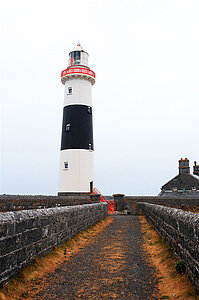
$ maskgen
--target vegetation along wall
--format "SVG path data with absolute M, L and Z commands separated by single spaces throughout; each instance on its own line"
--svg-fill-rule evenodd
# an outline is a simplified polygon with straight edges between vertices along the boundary
M 36 256 L 39 257 L 43 256 L 53 250 L 54 247 L 63 243 L 76 234 L 87 228 L 106 216 L 108 213 L 108 207 L 107 203 L 98 203 L 94 204 L 90 204 L 60 207 L 43 209 L 25 210 L 9 212 L 4 212 L 0 213 L 0 284 L 1 286 L 8 281 L 22 269 L 27 265 L 31 264 Z
M 189 273 L 199 293 L 199 214 L 190 212 L 186 212 L 182 210 L 148 203 L 141 202 L 137 204 L 143 212 L 147 219 L 156 229 L 159 233 L 170 245 L 173 252 L 176 257 L 184 262 L 186 266 L 187 273 Z

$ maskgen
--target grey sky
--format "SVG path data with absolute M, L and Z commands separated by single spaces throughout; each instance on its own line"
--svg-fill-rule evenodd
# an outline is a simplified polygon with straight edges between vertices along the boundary
M 105 194 L 120 192 L 131 195 L 141 195 L 158 194 L 162 185 L 177 174 L 178 159 L 188 157 L 192 165 L 194 160 L 199 160 L 199 36 L 199 1 L 167 0 L 98 1 L 92 0 L 60 1 L 20 1 L 8 0 L 1 3 L 1 39 L 4 46 L 0 57 L 1 63 L 2 134 L 1 139 L 1 193 L 38 194 L 57 194 L 59 157 L 64 88 L 60 80 L 60 72 L 67 67 L 68 54 L 79 40 L 89 55 L 89 65 L 96 74 L 96 83 L 93 87 L 95 154 L 95 186 Z

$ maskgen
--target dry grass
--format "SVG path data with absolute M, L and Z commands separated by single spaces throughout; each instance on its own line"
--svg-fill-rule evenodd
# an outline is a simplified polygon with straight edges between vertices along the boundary
M 28 298 L 27 291 L 31 289 L 31 281 L 40 278 L 44 275 L 53 271 L 58 265 L 64 261 L 68 261 L 72 255 L 76 253 L 84 246 L 92 241 L 90 238 L 96 235 L 100 232 L 108 225 L 114 220 L 108 217 L 91 227 L 81 233 L 77 234 L 76 236 L 57 248 L 49 254 L 44 257 L 40 259 L 36 258 L 33 264 L 24 269 L 19 275 L 4 287 L 0 291 L 0 299 L 4 300 L 23 299 L 22 294 L 26 295 L 26 299 Z
M 150 261 L 157 271 L 159 280 L 158 285 L 159 291 L 158 299 L 199 299 L 196 292 L 187 275 L 180 275 L 176 272 L 175 267 L 175 261 L 169 249 L 168 250 L 168 245 L 164 244 L 162 240 L 158 234 L 153 228 L 147 221 L 144 217 L 140 217 L 141 224 L 142 228 L 142 232 L 144 233 L 145 237 L 144 245 L 143 246 L 145 250 L 149 255 Z

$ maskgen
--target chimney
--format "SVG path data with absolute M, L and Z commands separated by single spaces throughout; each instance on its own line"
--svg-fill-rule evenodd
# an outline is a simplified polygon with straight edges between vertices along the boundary
M 198 166 L 196 160 L 195 162 L 194 160 L 193 173 L 193 174 L 199 176 L 199 163 Z
M 190 174 L 189 160 L 186 158 L 185 159 L 181 158 L 179 161 L 179 174 L 186 174 L 186 175 Z

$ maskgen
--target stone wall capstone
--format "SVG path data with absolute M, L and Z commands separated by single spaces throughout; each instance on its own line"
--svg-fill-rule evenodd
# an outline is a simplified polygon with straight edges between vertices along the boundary
M 186 212 L 182 210 L 158 205 L 140 202 L 136 204 L 143 212 L 149 222 L 154 226 L 157 231 L 165 240 L 165 241 L 170 243 L 173 253 L 176 258 L 181 260 L 185 262 L 187 271 L 196 287 L 199 294 L 199 214 L 190 212 Z
M 49 208 L 45 209 L 25 210 L 9 212 L 4 212 L 0 213 L 0 286 L 7 282 L 26 266 L 33 263 L 35 257 L 41 257 L 53 250 L 55 246 L 61 245 L 76 234 L 86 229 L 108 215 L 108 207 L 107 203 L 97 203 L 95 204 L 89 204 L 66 207 Z

